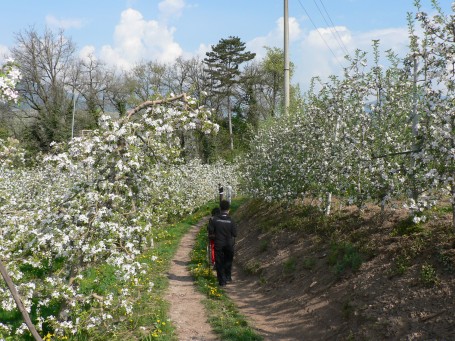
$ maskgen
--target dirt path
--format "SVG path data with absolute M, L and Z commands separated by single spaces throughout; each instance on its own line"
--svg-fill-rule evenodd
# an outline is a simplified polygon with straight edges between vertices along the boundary
M 188 232 L 182 239 L 173 260 L 168 274 L 169 282 L 169 287 L 168 292 L 165 298 L 170 304 L 170 318 L 176 328 L 177 337 L 181 341 L 207 341 L 218 340 L 207 321 L 207 315 L 201 302 L 203 295 L 198 292 L 193 283 L 192 277 L 188 269 L 188 265 L 190 260 L 190 253 L 194 246 L 196 236 L 201 227 L 205 227 L 206 221 L 203 219 Z
M 365 229 L 371 233 L 369 245 L 378 244 L 378 236 L 382 236 L 381 248 L 375 249 L 377 255 L 363 264 L 358 273 L 349 272 L 340 280 L 329 265 L 325 253 L 331 246 L 311 248 L 312 236 L 302 229 L 301 234 L 277 233 L 269 236 L 247 219 L 239 226 L 234 259 L 233 281 L 223 289 L 245 317 L 249 320 L 250 324 L 266 341 L 337 340 L 356 338 L 368 340 L 436 339 L 441 340 L 454 340 L 453 290 L 454 286 L 453 270 L 440 269 L 438 274 L 439 284 L 432 287 L 419 284 L 419 272 L 434 249 L 427 250 L 420 263 L 410 268 L 401 276 L 390 277 L 391 250 L 400 257 L 399 249 L 415 247 L 410 241 L 391 237 L 391 230 L 398 220 L 390 219 L 390 224 L 378 228 L 372 211 L 372 218 L 364 222 L 359 229 L 365 235 Z M 202 295 L 197 294 L 187 266 L 196 235 L 200 228 L 205 228 L 206 221 L 202 221 L 183 238 L 169 275 L 172 282 L 168 299 L 171 303 L 171 317 L 178 329 L 179 340 L 217 340 L 206 321 L 206 316 L 201 303 Z M 448 235 L 442 231 L 437 250 L 444 250 L 447 257 L 453 257 L 455 243 L 452 237 L 448 243 L 444 237 Z M 291 271 L 286 271 L 286 261 L 292 256 L 299 260 L 315 260 L 310 268 L 297 263 Z M 250 269 L 262 271 L 252 275 Z M 265 240 L 267 248 L 262 250 Z M 451 220 L 445 226 L 451 226 Z
M 208 220 L 204 219 L 196 225 L 182 238 L 168 274 L 169 282 L 169 289 L 165 298 L 170 304 L 170 318 L 176 328 L 177 337 L 181 341 L 210 341 L 219 339 L 213 331 L 207 321 L 207 316 L 201 301 L 204 297 L 195 288 L 192 277 L 188 270 L 188 266 L 190 259 L 190 253 L 194 246 L 196 236 L 200 229 L 204 227 Z M 285 297 L 272 297 L 257 290 L 258 284 L 252 281 L 250 277 L 243 275 L 235 265 L 234 258 L 233 281 L 223 289 L 236 305 L 242 314 L 247 317 L 252 327 L 267 341 L 277 340 L 282 341 L 293 341 L 301 339 L 301 320 L 295 318 L 297 311 L 286 309 L 288 302 Z
M 250 321 L 250 325 L 267 341 L 293 341 L 302 340 L 303 326 L 305 321 L 301 315 L 300 309 L 296 309 L 296 302 L 292 302 L 285 296 L 273 295 L 271 291 L 266 295 L 258 290 L 259 284 L 251 280 L 251 277 L 244 276 L 238 268 L 234 264 L 233 275 L 233 282 L 228 285 L 225 291 L 230 298 L 236 305 L 241 313 Z

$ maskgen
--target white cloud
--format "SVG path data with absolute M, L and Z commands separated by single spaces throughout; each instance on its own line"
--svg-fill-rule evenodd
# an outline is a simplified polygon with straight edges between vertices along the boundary
M 75 28 L 79 28 L 83 26 L 83 24 L 81 20 L 77 19 L 59 19 L 55 17 L 52 15 L 47 15 L 45 19 L 47 25 L 51 27 L 56 27 L 64 29 Z
M 208 52 L 211 51 L 211 46 L 206 44 L 200 44 L 198 49 L 195 54 L 200 57 L 205 59 L 207 51 Z
M 388 64 L 384 51 L 390 49 L 400 56 L 404 56 L 407 51 L 408 37 L 408 33 L 406 28 L 392 28 L 363 32 L 352 32 L 346 27 L 340 26 L 332 28 L 320 28 L 309 32 L 292 51 L 291 60 L 296 64 L 297 68 L 294 77 L 294 81 L 300 83 L 302 89 L 307 89 L 310 83 L 312 77 L 319 76 L 323 81 L 328 79 L 329 75 L 342 75 L 344 67 L 348 66 L 347 62 L 344 58 L 345 54 L 346 48 L 351 56 L 357 48 L 368 53 L 367 57 L 371 66 L 373 61 L 372 52 L 372 41 L 379 39 L 380 43 L 381 58 L 379 62 L 384 65 Z M 337 41 L 338 37 L 341 38 L 341 42 Z M 332 30 L 336 30 L 337 34 Z
M 396 54 L 403 55 L 408 49 L 409 44 L 408 31 L 407 27 L 397 28 L 390 28 L 361 33 L 357 35 L 359 46 L 371 46 L 372 40 L 376 39 L 380 39 L 380 46 L 384 49 L 392 49 Z
M 408 32 L 406 27 L 391 28 L 362 32 L 351 32 L 348 27 L 342 26 L 319 28 L 304 33 L 301 29 L 297 18 L 289 18 L 289 25 L 290 59 L 296 67 L 292 82 L 300 84 L 302 90 L 308 89 L 312 77 L 318 76 L 325 82 L 330 75 L 342 76 L 344 67 L 348 66 L 345 59 L 346 49 L 351 56 L 356 49 L 368 52 L 369 60 L 372 61 L 372 41 L 380 39 L 380 51 L 391 49 L 400 56 L 404 56 L 407 51 L 408 39 Z M 282 16 L 276 23 L 276 27 L 265 36 L 258 37 L 247 42 L 247 48 L 251 51 L 256 53 L 258 59 L 264 58 L 266 52 L 264 46 L 283 48 L 283 39 L 284 33 Z M 387 64 L 385 53 L 382 53 L 380 63 Z
M 163 17 L 167 18 L 170 17 L 177 17 L 181 16 L 182 12 L 185 7 L 185 1 L 183 0 L 165 0 L 161 2 L 160 2 L 158 6 L 161 13 Z
M 8 57 L 10 53 L 10 52 L 9 48 L 3 45 L 0 45 L 0 65 L 4 63 Z
M 297 41 L 301 36 L 302 32 L 300 25 L 298 21 L 295 17 L 289 17 L 289 24 L 288 22 L 289 28 L 289 42 Z M 277 20 L 277 26 L 276 31 L 280 32 L 281 36 L 284 37 L 284 19 L 282 16 L 281 18 Z
M 79 56 L 82 60 L 87 61 L 89 60 L 89 56 L 91 58 L 95 58 L 96 51 L 95 47 L 91 45 L 86 45 L 88 46 L 84 46 L 79 52 Z
M 274 30 L 268 33 L 266 36 L 258 37 L 246 43 L 247 48 L 252 52 L 256 53 L 258 59 L 264 58 L 266 52 L 264 48 L 265 46 L 270 47 L 278 47 L 283 48 L 284 32 L 283 16 L 276 21 L 276 25 Z M 296 42 L 300 39 L 302 35 L 302 31 L 299 23 L 296 18 L 290 16 L 289 21 L 289 43 Z
M 167 26 L 155 20 L 146 21 L 140 12 L 130 8 L 121 13 L 121 18 L 115 29 L 113 46 L 109 45 L 105 45 L 101 48 L 100 57 L 109 64 L 113 64 L 124 68 L 128 68 L 143 60 L 156 60 L 163 63 L 172 62 L 183 53 L 182 49 L 179 44 L 174 41 L 174 36 L 175 28 Z
M 371 52 L 372 41 L 379 38 L 381 51 L 389 49 L 400 55 L 404 55 L 407 50 L 407 28 L 391 28 L 366 32 L 351 32 L 347 27 L 339 26 L 328 28 L 320 28 L 303 34 L 298 22 L 295 18 L 290 18 L 289 29 L 290 51 L 290 58 L 296 67 L 292 81 L 300 84 L 302 89 L 308 89 L 311 78 L 318 76 L 323 80 L 327 80 L 330 75 L 342 75 L 343 69 L 347 64 L 344 58 L 347 49 L 349 54 L 353 54 L 356 49 Z M 248 43 L 248 47 L 261 58 L 266 54 L 262 46 L 275 46 L 283 48 L 283 20 L 281 17 L 277 22 L 277 27 L 266 36 L 254 39 Z M 384 57 L 382 61 L 386 62 Z
M 336 26 L 338 27 L 322 28 L 317 29 L 319 30 L 314 30 L 310 31 L 306 39 L 308 44 L 309 45 L 315 48 L 328 50 L 332 49 L 344 49 L 352 40 L 352 36 L 350 31 L 346 27 L 342 26 Z
M 343 68 L 349 65 L 344 58 L 347 49 L 350 55 L 353 55 L 356 49 L 368 52 L 367 56 L 371 67 L 373 62 L 372 49 L 372 44 L 373 40 L 380 39 L 380 45 L 381 57 L 379 62 L 384 65 L 388 64 L 384 51 L 390 49 L 400 56 L 404 56 L 407 50 L 408 38 L 407 28 L 391 28 L 380 30 L 361 32 L 351 32 L 347 27 L 339 26 L 332 28 L 322 28 L 310 31 L 300 42 L 298 46 L 293 50 L 294 54 L 290 59 L 296 64 L 297 68 L 294 77 L 294 81 L 300 83 L 302 89 L 307 89 L 310 83 L 312 77 L 318 76 L 325 82 L 330 75 L 342 76 Z M 336 40 L 341 38 L 342 43 Z M 337 34 L 332 30 L 336 30 Z

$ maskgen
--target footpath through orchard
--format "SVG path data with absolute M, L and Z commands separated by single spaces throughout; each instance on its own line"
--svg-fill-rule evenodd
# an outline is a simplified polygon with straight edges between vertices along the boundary
M 203 219 L 194 225 L 190 230 L 182 239 L 175 255 L 171 262 L 171 266 L 168 274 L 169 282 L 169 288 L 165 298 L 170 304 L 170 318 L 176 329 L 178 340 L 185 341 L 205 341 L 218 340 L 207 321 L 207 316 L 202 303 L 203 295 L 197 291 L 190 273 L 188 267 L 190 260 L 190 253 L 194 246 L 197 234 L 201 228 L 205 228 L 208 220 Z
M 183 236 L 176 253 L 171 262 L 171 267 L 168 274 L 169 282 L 169 288 L 165 298 L 170 304 L 170 318 L 175 327 L 178 340 L 185 341 L 191 340 L 197 341 L 221 340 L 212 330 L 208 322 L 208 316 L 201 301 L 205 298 L 197 289 L 188 268 L 190 261 L 190 253 L 194 247 L 197 235 L 201 229 L 205 229 L 209 218 L 204 218 L 191 228 L 187 234 Z M 296 312 L 286 311 L 286 299 L 279 304 L 276 298 L 272 298 L 256 290 L 257 284 L 247 276 L 242 275 L 242 271 L 236 267 L 234 257 L 233 281 L 226 286 L 223 290 L 239 309 L 240 313 L 247 317 L 251 326 L 266 340 L 294 341 L 300 339 L 300 330 L 292 316 Z

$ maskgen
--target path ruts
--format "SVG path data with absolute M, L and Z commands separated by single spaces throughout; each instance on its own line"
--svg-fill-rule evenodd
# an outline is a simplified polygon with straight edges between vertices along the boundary
M 205 227 L 208 219 L 203 219 L 192 227 L 188 233 L 184 235 L 182 239 L 175 255 L 171 262 L 171 266 L 168 273 L 169 283 L 169 287 L 165 298 L 170 304 L 169 316 L 176 329 L 177 336 L 179 341 L 212 341 L 219 340 L 212 330 L 207 320 L 207 315 L 201 302 L 204 297 L 194 286 L 193 279 L 188 269 L 188 265 L 190 261 L 190 253 L 194 246 L 197 235 L 200 229 Z

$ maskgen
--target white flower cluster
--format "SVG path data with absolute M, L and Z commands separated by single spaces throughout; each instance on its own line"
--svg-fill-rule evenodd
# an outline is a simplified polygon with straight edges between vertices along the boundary
M 113 323 L 104 323 L 120 313 L 132 313 L 136 293 L 127 286 L 140 284 L 137 278 L 147 272 L 139 257 L 155 232 L 164 229 L 169 218 L 187 214 L 214 197 L 217 183 L 230 181 L 233 187 L 237 186 L 236 167 L 225 164 L 204 165 L 196 161 L 184 163 L 179 159 L 181 145 L 176 137 L 181 131 L 187 132 L 194 128 L 210 133 L 216 131 L 217 126 L 210 122 L 208 110 L 168 110 L 163 107 L 131 120 L 116 121 L 102 115 L 100 130 L 87 137 L 74 139 L 67 145 L 53 144 L 52 153 L 41 159 L 35 168 L 9 167 L 7 162 L 0 164 L 0 227 L 1 231 L 0 254 L 12 278 L 24 296 L 27 309 L 32 307 L 32 297 L 40 297 L 35 307 L 38 320 L 51 325 L 62 335 L 99 327 L 100 323 L 107 327 Z M 102 298 L 83 291 L 80 286 L 90 269 L 101 264 L 110 264 L 115 270 L 115 275 L 125 286 L 121 293 L 109 292 Z M 47 306 L 63 301 L 66 309 L 60 316 L 45 317 L 40 314 Z M 1 308 L 7 310 L 17 309 L 8 291 L 0 287 Z M 5 159 L 13 160 L 20 151 L 4 153 Z M 13 335 L 24 331 L 7 326 Z M 88 315 L 86 309 L 92 304 L 103 309 L 92 309 Z M 34 279 L 32 273 L 43 273 Z M 6 141 L 0 141 L 0 146 L 5 145 Z
M 12 59 L 8 59 L 4 65 L 0 69 L 0 102 L 17 102 L 19 95 L 15 88 L 17 84 L 21 78 L 21 74 L 18 68 Z
M 383 207 L 387 202 L 408 197 L 419 203 L 417 210 L 412 208 L 410 213 L 418 215 L 415 220 L 419 222 L 425 219 L 422 211 L 434 205 L 435 201 L 450 192 L 452 202 L 455 206 L 455 149 L 454 145 L 455 135 L 455 75 L 453 71 L 454 51 L 453 47 L 454 31 L 448 28 L 453 26 L 453 15 L 444 17 L 441 13 L 430 19 L 424 13 L 419 13 L 417 17 L 426 33 L 424 41 L 412 36 L 416 51 L 411 51 L 408 57 L 401 61 L 392 53 L 388 55 L 391 65 L 387 70 L 378 64 L 378 42 L 374 46 L 374 64 L 369 70 L 366 53 L 359 51 L 350 59 L 351 65 L 347 68 L 343 79 L 334 77 L 317 92 L 308 93 L 302 106 L 302 112 L 277 119 L 261 129 L 252 144 L 251 152 L 245 159 L 243 166 L 247 187 L 250 193 L 268 200 L 293 200 L 307 195 L 316 198 L 324 198 L 328 193 L 332 193 L 362 207 L 366 200 L 374 200 Z M 421 66 L 415 71 L 413 67 L 417 55 L 427 60 L 416 62 Z
M 25 161 L 25 151 L 21 148 L 18 140 L 11 138 L 6 139 L 8 140 L 0 140 L 0 162 L 2 162 L 5 167 L 16 167 L 24 165 Z

